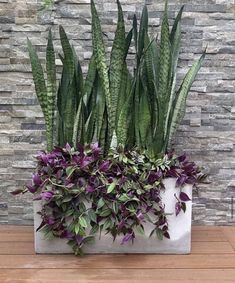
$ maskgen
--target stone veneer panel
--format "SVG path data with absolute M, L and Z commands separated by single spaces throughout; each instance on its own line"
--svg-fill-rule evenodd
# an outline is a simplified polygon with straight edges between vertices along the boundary
M 186 4 L 182 24 L 182 46 L 179 65 L 179 79 L 183 76 L 194 59 L 198 58 L 206 47 L 208 53 L 202 68 L 194 84 L 188 99 L 186 114 L 177 134 L 175 145 L 177 152 L 185 151 L 209 173 L 211 184 L 201 186 L 199 190 L 194 194 L 193 215 L 194 224 L 206 224 L 210 225 L 219 224 L 234 225 L 235 217 L 231 216 L 232 206 L 232 199 L 235 195 L 235 34 L 234 22 L 235 18 L 235 0 L 170 0 L 169 5 L 171 23 L 181 5 Z M 0 0 L 0 177 L 0 223 L 28 225 L 32 224 L 32 207 L 30 195 L 15 197 L 11 196 L 9 192 L 24 185 L 31 175 L 35 165 L 33 158 L 34 154 L 45 146 L 44 127 L 44 120 L 35 96 L 26 45 L 26 38 L 29 37 L 37 48 L 40 57 L 44 58 L 46 39 L 49 26 L 52 26 L 56 49 L 59 49 L 58 25 L 62 24 L 76 49 L 84 69 L 87 69 L 87 61 L 91 55 L 91 24 L 89 0 L 77 0 L 57 1 L 52 11 L 39 12 L 40 3 L 35 0 Z M 100 14 L 107 47 L 114 36 L 117 8 L 114 0 L 96 0 L 97 8 Z M 149 9 L 150 25 L 156 33 L 159 29 L 160 18 L 164 7 L 163 1 L 146 0 Z M 144 1 L 140 0 L 121 0 L 127 24 L 130 28 L 134 12 L 139 18 Z M 57 60 L 58 66 L 61 61 Z

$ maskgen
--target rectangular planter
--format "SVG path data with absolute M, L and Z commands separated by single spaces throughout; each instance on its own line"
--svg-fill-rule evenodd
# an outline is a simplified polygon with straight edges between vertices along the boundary
M 179 195 L 179 188 L 175 187 L 176 179 L 170 178 L 164 180 L 165 190 L 161 193 L 163 202 L 165 205 L 165 212 L 170 214 L 167 216 L 169 228 L 170 239 L 159 240 L 154 234 L 150 239 L 149 235 L 154 227 L 150 224 L 145 224 L 145 230 L 146 236 L 136 235 L 133 245 L 131 242 L 123 245 L 120 244 L 122 237 L 117 237 L 114 243 L 111 235 L 101 234 L 101 238 L 97 235 L 94 244 L 89 244 L 83 247 L 83 251 L 87 254 L 111 253 L 141 253 L 158 254 L 156 253 L 165 254 L 188 254 L 191 250 L 191 228 L 192 206 L 192 201 L 186 202 L 186 212 L 181 211 L 177 217 L 175 214 L 175 207 L 176 199 L 173 194 Z M 44 253 L 55 254 L 73 253 L 72 248 L 66 244 L 67 240 L 57 238 L 50 240 L 45 240 L 42 232 L 36 232 L 36 228 L 40 225 L 41 219 L 37 212 L 41 210 L 41 205 L 40 201 L 34 201 L 35 252 L 40 254 Z M 184 192 L 192 199 L 192 186 L 187 185 L 181 190 Z

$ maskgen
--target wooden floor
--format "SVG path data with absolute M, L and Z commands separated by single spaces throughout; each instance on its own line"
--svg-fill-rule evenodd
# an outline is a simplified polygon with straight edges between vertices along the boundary
M 35 255 L 33 244 L 33 227 L 0 226 L 0 283 L 26 283 L 30 282 L 45 283 L 66 283 L 70 282 L 83 283 L 124 283 L 128 282 L 149 283 L 174 283 L 178 282 L 183 283 L 188 282 L 195 283 L 212 282 L 231 282 L 235 283 L 235 227 L 193 227 L 192 242 L 192 255 L 100 255 L 86 256 L 82 258 L 76 257 L 72 255 Z

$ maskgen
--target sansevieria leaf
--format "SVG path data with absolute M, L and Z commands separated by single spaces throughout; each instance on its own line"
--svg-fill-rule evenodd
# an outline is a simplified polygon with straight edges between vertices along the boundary
M 38 57 L 38 56 L 30 40 L 28 38 L 27 41 L 28 51 L 29 53 L 32 70 L 33 75 L 33 79 L 35 87 L 36 94 L 40 104 L 45 120 L 46 127 L 47 145 L 47 150 L 50 151 L 52 146 L 53 141 L 52 140 L 52 135 L 50 131 L 52 129 L 49 125 L 48 105 L 47 96 L 47 89 L 45 81 L 43 69 Z M 50 88 L 50 84 L 49 82 L 49 86 Z
M 73 48 L 70 44 L 64 29 L 61 26 L 59 30 L 60 34 L 61 43 L 64 55 L 64 57 L 60 56 L 63 66 L 61 81 L 57 96 L 58 96 L 57 102 L 58 110 L 58 114 L 60 118 L 59 120 L 61 124 L 60 128 L 64 130 L 63 135 L 60 135 L 61 139 L 63 137 L 64 140 L 61 140 L 61 146 L 64 146 L 65 143 L 73 144 L 73 135 L 75 119 L 77 113 L 80 95 L 79 96 L 80 88 L 79 90 L 80 85 L 78 82 L 78 78 L 79 68 L 79 63 L 77 60 L 76 54 L 74 53 Z
M 111 111 L 111 117 L 108 118 L 111 120 L 111 127 L 115 129 L 115 123 L 117 112 L 117 108 L 121 83 L 123 65 L 124 61 L 125 51 L 125 43 L 126 45 L 125 36 L 125 29 L 122 9 L 119 0 L 117 1 L 118 9 L 118 18 L 117 29 L 116 31 L 112 49 L 111 54 L 109 73 L 110 83 L 111 105 L 112 106 Z
M 47 47 L 46 52 L 46 59 L 47 81 L 47 111 L 48 115 L 47 136 L 47 145 L 48 151 L 51 151 L 53 148 L 54 126 L 54 114 L 55 110 L 56 90 L 56 74 L 55 57 L 54 47 L 53 45 L 51 28 L 49 31 Z
M 30 40 L 28 38 L 27 41 L 28 51 L 29 53 L 32 70 L 36 94 L 38 98 L 41 108 L 43 112 L 46 123 L 48 121 L 47 110 L 47 92 L 45 80 L 42 66 L 40 62 L 37 54 Z
M 137 43 L 138 48 L 137 55 L 137 67 L 140 63 L 140 62 L 143 52 L 144 47 L 145 35 L 147 33 L 148 29 L 148 12 L 147 7 L 148 6 L 144 5 L 141 17 L 140 24 L 138 39 L 138 45 Z
M 177 128 L 181 121 L 185 113 L 186 102 L 187 96 L 192 85 L 200 68 L 203 61 L 205 57 L 205 51 L 200 58 L 200 59 L 194 63 L 186 75 L 182 83 L 178 92 L 177 92 L 173 107 L 173 113 L 170 121 L 169 122 L 168 128 L 169 132 L 168 139 L 168 146 L 171 141 L 177 129 Z
M 108 119 L 108 139 L 107 143 L 110 144 L 111 142 L 115 124 L 114 117 L 112 110 L 112 100 L 110 92 L 110 88 L 108 71 L 108 67 L 106 61 L 106 55 L 105 48 L 103 40 L 101 27 L 99 18 L 96 10 L 95 5 L 93 0 L 91 0 L 92 25 L 92 42 L 93 46 L 96 65 L 97 70 L 102 83 L 103 90 L 105 94 L 106 103 Z
M 64 55 L 64 63 L 66 64 L 68 73 L 69 74 L 69 78 L 70 80 L 73 78 L 75 69 L 74 55 L 73 50 L 70 44 L 67 36 L 63 27 L 61 26 L 59 26 L 60 39 Z
M 86 96 L 86 98 L 88 101 L 92 92 L 93 86 L 94 88 L 94 83 L 96 78 L 97 72 L 95 61 L 94 55 L 92 55 L 92 56 L 89 63 L 87 75 L 84 84 L 84 93 Z
M 159 71 L 159 85 L 158 85 L 159 107 L 160 109 L 158 127 L 157 132 L 158 130 L 158 141 L 156 147 L 158 151 L 162 151 L 162 146 L 164 142 L 164 135 L 165 125 L 168 107 L 168 103 L 170 98 L 170 90 L 171 68 L 171 51 L 170 38 L 168 18 L 167 11 L 167 0 L 163 19 L 162 24 L 161 33 L 160 48 Z
M 174 22 L 171 32 L 170 37 L 171 47 L 172 59 L 171 70 L 171 74 L 169 92 L 170 95 L 168 105 L 166 120 L 164 133 L 165 145 L 166 146 L 167 139 L 168 125 L 168 121 L 169 121 L 172 110 L 173 100 L 174 102 L 175 97 L 175 93 L 177 74 L 177 67 L 180 49 L 181 37 L 181 19 L 184 6 L 182 6 Z

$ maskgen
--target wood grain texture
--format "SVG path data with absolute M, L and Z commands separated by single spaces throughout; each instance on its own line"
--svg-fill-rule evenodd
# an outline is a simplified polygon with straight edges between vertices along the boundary
M 235 276 L 235 269 L 230 269 L 226 270 L 220 269 L 215 269 L 212 274 L 211 269 L 199 269 L 197 270 L 193 269 L 183 270 L 161 269 L 150 269 L 146 271 L 131 269 L 94 269 L 90 270 L 69 269 L 65 270 L 61 269 L 54 270 L 48 269 L 36 269 L 26 270 L 8 269 L 2 271 L 0 275 L 0 280 L 4 280 L 8 279 L 13 281 L 18 279 L 25 280 L 45 280 L 45 282 L 67 282 L 82 282 L 78 280 L 87 280 L 90 282 L 97 282 L 96 280 L 103 282 L 124 282 L 127 280 L 133 280 L 137 282 L 147 282 L 144 280 L 148 280 L 152 282 L 157 282 L 153 280 L 157 280 L 159 282 L 167 280 L 172 280 L 175 282 L 186 282 L 183 280 L 190 280 L 193 278 L 201 281 L 202 282 L 206 282 L 203 280 L 214 280 L 215 283 L 218 280 L 234 280 Z
M 224 235 L 226 239 L 230 244 L 233 248 L 234 252 L 235 250 L 235 228 L 233 227 L 223 227 L 222 230 Z
M 185 283 L 230 283 L 235 282 L 235 227 L 193 227 L 192 236 L 192 254 L 187 255 L 92 255 L 81 257 L 76 257 L 72 255 L 37 255 L 34 253 L 33 232 L 33 227 L 4 226 L 0 226 L 0 283 L 91 283 L 174 283 L 178 282 Z

